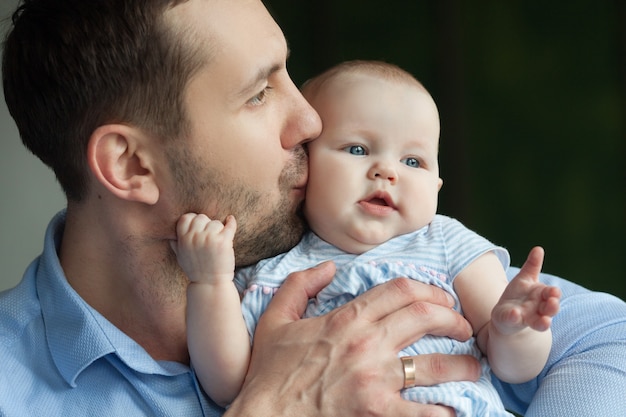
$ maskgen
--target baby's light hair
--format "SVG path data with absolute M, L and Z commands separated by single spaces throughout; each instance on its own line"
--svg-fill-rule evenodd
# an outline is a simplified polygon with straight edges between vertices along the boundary
M 412 74 L 396 65 L 387 62 L 375 60 L 351 60 L 342 62 L 332 67 L 320 74 L 308 80 L 302 85 L 301 90 L 305 97 L 310 98 L 318 92 L 323 85 L 341 75 L 348 74 L 360 74 L 367 75 L 418 87 L 426 91 L 425 87 Z

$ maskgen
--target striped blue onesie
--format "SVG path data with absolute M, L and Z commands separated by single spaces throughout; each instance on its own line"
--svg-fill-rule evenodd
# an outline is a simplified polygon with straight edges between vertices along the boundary
M 506 270 L 509 265 L 509 253 L 468 229 L 456 220 L 438 214 L 430 224 L 415 232 L 396 237 L 367 252 L 358 255 L 346 253 L 324 241 L 312 233 L 307 234 L 298 245 L 288 252 L 241 270 L 236 274 L 235 283 L 243 295 L 242 308 L 249 332 L 253 336 L 258 319 L 266 308 L 276 290 L 290 273 L 308 268 L 327 260 L 333 260 L 337 267 L 337 272 L 331 284 L 320 292 L 308 305 L 305 317 L 320 316 L 347 302 L 371 288 L 396 277 L 407 277 L 440 287 L 452 294 L 456 301 L 455 310 L 463 312 L 453 288 L 453 279 L 468 265 L 484 253 L 494 251 Z M 505 409 L 491 381 L 490 371 L 486 360 L 478 349 L 474 337 L 465 343 L 443 337 L 426 336 L 401 352 L 400 356 L 430 353 L 470 354 L 480 359 L 482 366 L 482 374 L 478 382 L 450 382 L 431 387 L 416 387 L 403 390 L 403 396 L 407 399 L 424 403 L 444 404 L 454 408 L 458 417 L 493 416 L 512 416 Z

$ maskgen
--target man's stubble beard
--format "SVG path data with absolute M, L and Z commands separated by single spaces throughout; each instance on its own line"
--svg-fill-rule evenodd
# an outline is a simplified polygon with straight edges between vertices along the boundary
M 263 194 L 247 185 L 229 178 L 225 178 L 223 174 L 206 166 L 184 146 L 179 145 L 170 154 L 170 166 L 177 182 L 183 209 L 181 214 L 187 212 L 205 213 L 212 219 L 224 220 L 228 214 L 234 215 L 237 221 L 237 230 L 234 243 L 236 266 L 241 267 L 250 265 L 262 259 L 271 257 L 289 250 L 299 242 L 305 230 L 305 222 L 302 211 L 302 201 L 295 202 L 291 195 L 293 188 L 308 168 L 306 153 L 302 147 L 294 148 L 294 155 L 289 163 L 282 171 L 278 179 L 280 201 L 274 202 L 272 210 L 267 207 L 273 202 L 265 200 Z
M 304 231 L 304 222 L 301 203 L 296 207 L 287 199 L 283 199 L 275 208 L 272 213 L 264 215 L 255 220 L 254 224 L 247 222 L 239 226 L 234 245 L 237 267 L 247 266 L 255 263 L 262 259 L 271 257 L 287 251 L 294 247 L 300 240 Z M 264 205 L 260 199 L 257 204 Z

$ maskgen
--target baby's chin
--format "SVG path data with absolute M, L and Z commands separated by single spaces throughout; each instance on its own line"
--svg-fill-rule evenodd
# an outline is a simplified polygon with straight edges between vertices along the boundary
M 391 234 L 387 232 L 382 232 L 376 233 L 369 231 L 366 233 L 354 233 L 334 238 L 330 237 L 326 240 L 323 236 L 319 236 L 329 243 L 348 253 L 357 254 L 361 254 L 370 250 L 386 242 L 396 236 L 395 234 Z

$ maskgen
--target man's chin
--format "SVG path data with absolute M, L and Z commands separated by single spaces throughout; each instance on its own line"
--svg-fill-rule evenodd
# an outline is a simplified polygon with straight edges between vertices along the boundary
M 251 265 L 263 259 L 270 258 L 290 250 L 300 241 L 306 229 L 305 223 L 303 218 L 300 214 L 296 214 L 289 218 L 284 218 L 280 221 L 275 220 L 271 223 L 266 223 L 266 227 L 262 230 L 251 231 L 242 230 L 235 242 L 236 267 L 239 268 Z

